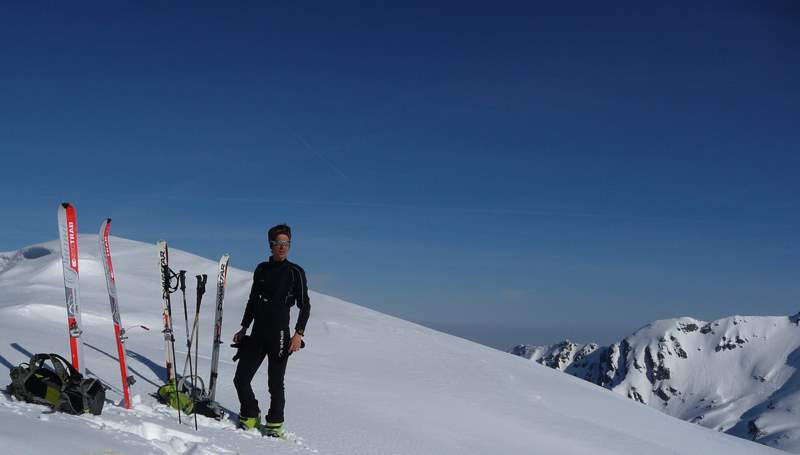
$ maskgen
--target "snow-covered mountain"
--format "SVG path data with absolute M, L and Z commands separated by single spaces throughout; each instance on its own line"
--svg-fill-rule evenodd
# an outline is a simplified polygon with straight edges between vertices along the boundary
M 287 372 L 287 425 L 291 442 L 270 439 L 236 429 L 233 418 L 216 421 L 199 416 L 200 431 L 195 432 L 188 418 L 179 426 L 175 411 L 158 404 L 149 396 L 164 380 L 163 338 L 159 330 L 161 309 L 156 246 L 113 237 L 111 241 L 123 325 L 146 325 L 152 330 L 130 329 L 128 338 L 129 370 L 135 377 L 133 410 L 120 408 L 119 374 L 108 299 L 95 235 L 80 235 L 80 289 L 87 370 L 110 386 L 102 416 L 51 414 L 44 407 L 22 403 L 0 393 L 0 442 L 3 453 L 48 454 L 209 454 L 254 453 L 387 454 L 504 454 L 679 455 L 710 454 L 743 455 L 779 453 L 770 448 L 675 419 L 587 382 L 538 365 L 531 369 L 530 361 L 324 295 L 311 292 L 312 310 L 306 333 L 307 348 L 291 357 Z M 59 244 L 53 241 L 0 255 L 0 376 L 8 383 L 8 370 L 39 351 L 69 354 Z M 252 272 L 230 268 L 223 333 L 228 339 L 238 327 L 252 276 Z M 234 417 L 239 408 L 232 382 L 235 366 L 226 342 L 221 358 L 218 400 Z M 208 372 L 211 341 L 212 291 L 201 309 L 199 372 Z M 215 272 L 216 262 L 173 249 L 169 252 L 172 267 L 194 274 Z M 265 370 L 254 379 L 255 390 L 263 405 L 267 399 Z M 184 340 L 182 316 L 176 316 L 176 338 Z M 185 353 L 181 343 L 176 343 L 179 365 Z M 192 285 L 187 300 L 194 302 Z
M 643 327 L 621 341 L 606 347 L 590 344 L 583 345 L 568 341 L 548 346 L 517 345 L 510 352 L 601 386 L 678 418 L 720 431 L 800 454 L 800 331 L 799 314 L 794 316 L 772 317 L 734 316 L 711 322 L 682 318 L 656 321 Z

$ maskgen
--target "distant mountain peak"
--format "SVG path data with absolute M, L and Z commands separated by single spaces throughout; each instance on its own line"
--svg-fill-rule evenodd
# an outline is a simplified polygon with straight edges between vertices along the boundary
M 654 321 L 645 325 L 620 341 L 609 346 L 575 343 L 569 340 L 546 346 L 516 345 L 510 352 L 609 389 L 636 401 L 656 408 L 676 417 L 714 429 L 783 449 L 789 448 L 800 454 L 800 372 L 800 313 L 788 317 L 746 316 L 736 315 L 714 321 L 706 322 L 687 317 Z

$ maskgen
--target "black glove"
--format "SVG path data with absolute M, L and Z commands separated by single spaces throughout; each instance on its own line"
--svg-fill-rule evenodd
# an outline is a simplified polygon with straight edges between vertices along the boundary
M 250 346 L 252 342 L 252 338 L 247 335 L 243 335 L 238 343 L 234 343 L 229 346 L 238 350 L 232 359 L 235 363 Z

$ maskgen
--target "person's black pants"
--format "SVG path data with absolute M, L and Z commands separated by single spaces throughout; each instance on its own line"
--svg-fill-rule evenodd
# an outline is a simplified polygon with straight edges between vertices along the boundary
M 251 382 L 261 364 L 266 356 L 268 363 L 268 388 L 270 396 L 270 407 L 266 418 L 267 422 L 283 422 L 285 401 L 284 386 L 284 378 L 289 354 L 287 349 L 271 350 L 265 345 L 253 345 L 244 351 L 239 359 L 234 379 L 234 383 L 240 403 L 240 416 L 245 417 L 257 417 L 260 412 L 259 405 L 252 388 Z

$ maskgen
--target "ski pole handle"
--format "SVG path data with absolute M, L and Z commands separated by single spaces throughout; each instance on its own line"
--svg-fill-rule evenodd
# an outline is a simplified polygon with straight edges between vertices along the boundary
M 184 270 L 180 270 L 178 276 L 181 292 L 185 292 L 186 287 L 185 282 L 186 271 Z
M 204 294 L 207 281 L 207 274 L 204 274 L 200 275 L 196 275 L 197 283 L 197 295 L 199 296 Z

